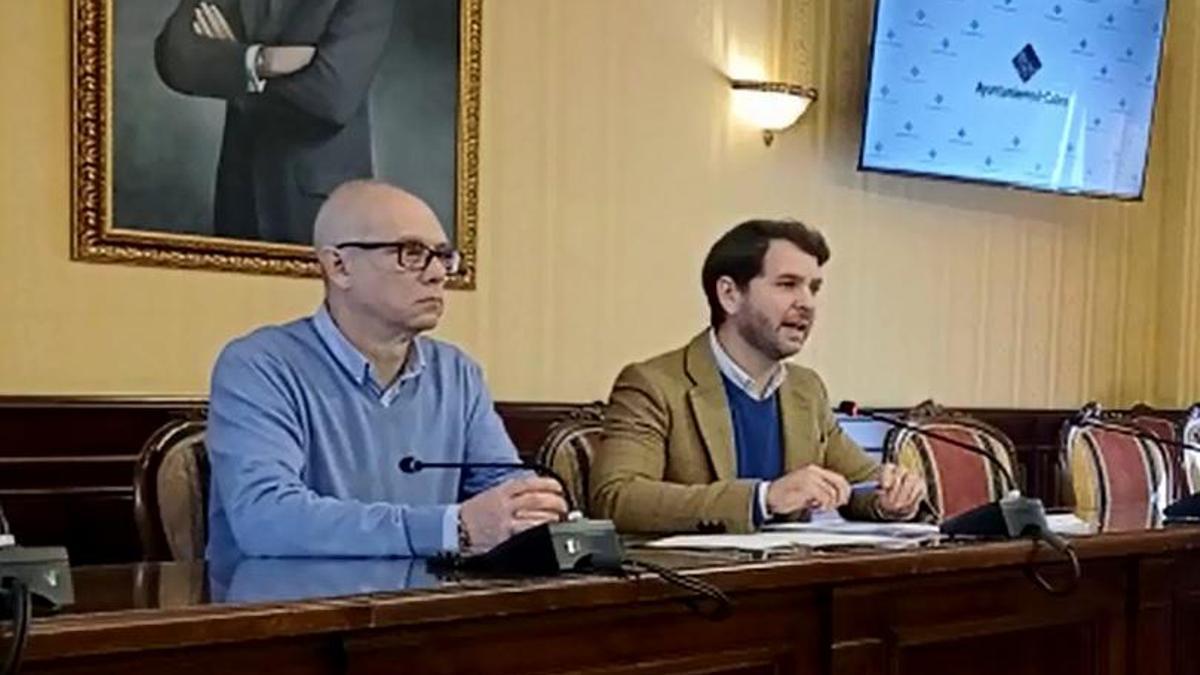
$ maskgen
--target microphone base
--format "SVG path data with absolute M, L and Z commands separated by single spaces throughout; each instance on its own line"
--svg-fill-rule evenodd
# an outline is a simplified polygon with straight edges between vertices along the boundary
M 1045 510 L 1040 499 L 1010 495 L 998 501 L 982 505 L 944 521 L 939 528 L 942 533 L 951 536 L 968 536 L 1013 539 L 1035 534 L 1050 532 L 1046 521 Z
M 1200 493 L 1196 493 L 1182 498 L 1166 507 L 1163 512 L 1166 522 L 1193 522 L 1200 521 Z
M 64 547 L 32 547 L 10 546 L 0 548 L 0 579 L 15 578 L 20 579 L 29 589 L 32 596 L 39 605 L 55 610 L 74 602 L 72 579 L 67 552 Z
M 569 521 L 543 524 L 517 534 L 485 553 L 455 559 L 451 564 L 459 570 L 506 574 L 547 576 L 566 572 L 619 570 L 624 557 L 624 550 L 612 521 L 602 520 L 578 519 Z

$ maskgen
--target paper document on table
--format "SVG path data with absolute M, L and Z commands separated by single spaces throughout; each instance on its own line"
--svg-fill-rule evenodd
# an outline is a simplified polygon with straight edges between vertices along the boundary
M 915 538 L 920 539 L 935 536 L 940 532 L 936 524 L 901 522 L 869 522 L 824 520 L 816 522 L 775 523 L 767 525 L 764 529 L 769 532 L 801 532 L 855 535 L 868 535 L 901 538 Z
M 839 533 L 812 531 L 772 531 L 752 534 L 736 535 L 678 535 L 647 542 L 645 546 L 657 548 L 716 549 L 729 549 L 762 552 L 774 550 L 805 547 L 813 548 L 848 547 L 908 548 L 918 545 L 920 541 L 909 538 L 867 534 Z
M 1066 535 L 1079 536 L 1096 534 L 1097 529 L 1094 524 L 1079 518 L 1075 513 L 1060 513 L 1056 514 L 1046 514 L 1046 520 L 1050 530 L 1058 534 Z
M 893 522 L 849 521 L 843 518 L 837 510 L 819 510 L 811 513 L 809 520 L 804 522 L 787 522 L 769 523 L 764 527 L 764 531 L 821 532 L 843 534 L 859 534 L 922 539 L 938 535 L 939 531 L 937 524 L 910 522 Z

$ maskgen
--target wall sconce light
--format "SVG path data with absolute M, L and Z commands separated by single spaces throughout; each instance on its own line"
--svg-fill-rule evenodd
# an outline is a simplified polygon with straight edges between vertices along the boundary
M 819 92 L 814 88 L 782 82 L 774 82 L 734 79 L 730 82 L 733 90 L 733 104 L 735 113 L 749 123 L 763 130 L 764 145 L 771 146 L 775 134 L 794 125 L 805 112 L 811 103 L 817 100 Z

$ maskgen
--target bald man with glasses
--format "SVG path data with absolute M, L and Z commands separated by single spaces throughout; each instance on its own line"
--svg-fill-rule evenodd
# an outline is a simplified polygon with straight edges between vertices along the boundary
M 496 413 L 478 365 L 455 346 L 421 335 L 435 327 L 443 311 L 445 279 L 461 271 L 461 256 L 451 247 L 433 211 L 421 200 L 393 186 L 373 181 L 352 181 L 336 189 L 317 215 L 313 238 L 324 281 L 325 301 L 315 315 L 280 326 L 265 327 L 235 340 L 223 350 L 213 371 L 207 443 L 212 466 L 208 558 L 244 556 L 413 557 L 487 550 L 519 531 L 565 517 L 567 506 L 557 481 L 503 470 L 448 470 L 407 475 L 396 469 L 399 458 L 410 454 L 424 461 L 499 463 L 519 461 L 515 449 Z

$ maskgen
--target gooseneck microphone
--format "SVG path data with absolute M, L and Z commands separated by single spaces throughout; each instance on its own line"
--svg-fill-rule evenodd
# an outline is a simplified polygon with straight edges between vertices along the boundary
M 525 530 L 502 542 L 490 550 L 476 555 L 461 555 L 441 560 L 457 568 L 481 571 L 524 574 L 555 574 L 568 571 L 603 570 L 619 569 L 624 557 L 623 549 L 612 521 L 584 519 L 576 510 L 566 483 L 552 468 L 538 462 L 529 461 L 505 462 L 427 462 L 410 455 L 402 458 L 398 464 L 400 471 L 411 474 L 430 469 L 523 469 L 554 478 L 561 485 L 570 513 L 567 521 L 546 523 Z
M 545 523 L 517 533 L 488 551 L 475 555 L 443 557 L 434 561 L 459 569 L 492 573 L 549 575 L 565 572 L 601 572 L 625 576 L 646 571 L 655 573 L 664 581 L 689 591 L 711 603 L 708 609 L 694 599 L 684 600 L 694 611 L 713 618 L 723 618 L 732 612 L 732 602 L 719 588 L 703 580 L 688 577 L 675 570 L 650 561 L 627 558 L 623 546 L 612 521 L 585 518 L 576 510 L 565 480 L 549 466 L 535 461 L 505 462 L 427 462 L 410 455 L 402 458 L 398 463 L 399 471 L 411 474 L 427 469 L 524 469 L 555 479 L 561 485 L 570 513 L 567 521 Z
M 1072 420 L 1073 424 L 1080 427 L 1091 427 L 1187 451 L 1200 452 L 1200 446 L 1185 442 L 1162 438 L 1140 429 L 1099 419 L 1100 409 L 1096 403 L 1088 403 Z M 1163 512 L 1167 522 L 1178 521 L 1194 522 L 1200 519 L 1200 492 L 1184 496 L 1166 507 Z
M 974 445 L 909 424 L 901 419 L 862 409 L 854 401 L 842 401 L 837 408 L 838 413 L 851 417 L 863 417 L 877 421 L 933 439 L 943 442 L 983 457 L 1002 475 L 1007 484 L 1011 494 L 1019 494 L 1019 488 L 1010 470 L 992 454 Z
M 402 458 L 397 465 L 401 472 L 409 474 L 417 473 L 425 469 L 501 469 L 530 470 L 541 476 L 552 478 L 557 481 L 562 489 L 564 499 L 567 503 L 569 512 L 568 519 L 575 520 L 581 517 L 581 513 L 577 510 L 566 482 L 563 477 L 547 465 L 534 461 L 508 462 L 427 462 L 410 455 Z
M 1153 442 L 1162 445 L 1185 450 L 1200 452 L 1200 446 L 1193 444 L 1172 439 L 1162 438 L 1149 432 L 1129 426 L 1122 425 L 1084 416 L 1077 415 L 1072 422 L 1077 426 L 1091 427 L 1109 431 Z
M 1056 595 L 1070 593 L 1076 588 L 1081 577 L 1081 569 L 1076 555 L 1070 543 L 1049 528 L 1041 500 L 1021 495 L 1013 476 L 1006 466 L 991 453 L 979 447 L 908 423 L 900 419 L 859 408 L 853 401 L 842 401 L 837 408 L 837 412 L 852 417 L 863 417 L 933 439 L 986 458 L 1008 483 L 1011 491 L 999 501 L 986 503 L 943 521 L 938 528 L 943 534 L 954 536 L 1000 537 L 1011 539 L 1028 537 L 1045 542 L 1052 548 L 1068 558 L 1074 572 L 1073 581 L 1063 588 L 1055 588 L 1034 568 L 1029 568 L 1028 574 L 1037 585 L 1049 593 Z
M 8 522 L 0 508 L 0 567 L 0 618 L 11 619 L 11 635 L 7 651 L 0 663 L 0 674 L 8 675 L 20 672 L 35 604 L 54 609 L 74 603 L 73 589 L 67 550 L 62 547 L 24 547 L 17 544 Z

